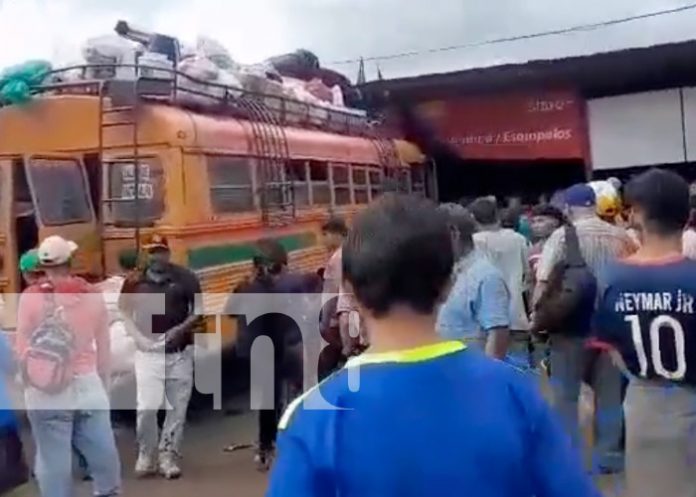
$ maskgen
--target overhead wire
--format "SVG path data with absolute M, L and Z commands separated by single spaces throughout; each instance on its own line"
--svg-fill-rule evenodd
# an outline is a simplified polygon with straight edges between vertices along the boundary
M 417 50 L 406 52 L 348 59 L 331 62 L 332 65 L 340 65 L 374 61 L 382 61 L 459 50 L 526 40 L 594 30 L 656 17 L 676 14 L 696 9 L 696 3 L 693 3 L 669 9 L 664 9 L 631 16 L 584 24 L 563 28 L 519 35 L 503 37 L 423 50 Z

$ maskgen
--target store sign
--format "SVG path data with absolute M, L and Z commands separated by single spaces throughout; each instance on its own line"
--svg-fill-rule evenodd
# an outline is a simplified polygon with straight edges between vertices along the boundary
M 578 159 L 585 159 L 587 139 L 584 115 L 584 101 L 573 92 L 550 92 L 537 94 L 511 94 L 463 97 L 429 102 L 419 106 L 420 114 L 433 125 L 437 133 L 459 151 L 464 158 L 490 160 Z

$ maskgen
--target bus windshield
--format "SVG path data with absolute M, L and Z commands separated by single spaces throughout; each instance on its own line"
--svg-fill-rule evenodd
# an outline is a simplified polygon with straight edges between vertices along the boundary
M 39 215 L 42 223 L 48 226 L 55 226 L 78 223 L 89 222 L 93 218 L 89 202 L 89 195 L 79 161 L 74 159 L 32 158 L 28 165 L 28 174 L 30 183 L 35 196 Z

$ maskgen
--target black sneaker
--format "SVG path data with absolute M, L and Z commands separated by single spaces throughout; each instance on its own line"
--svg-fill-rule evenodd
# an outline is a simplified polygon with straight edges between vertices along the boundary
M 254 460 L 258 471 L 263 472 L 268 472 L 272 465 L 275 454 L 274 449 L 259 449 L 256 453 Z

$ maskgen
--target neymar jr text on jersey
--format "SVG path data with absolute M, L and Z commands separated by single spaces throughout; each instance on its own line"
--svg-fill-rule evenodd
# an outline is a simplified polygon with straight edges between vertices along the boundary
M 670 292 L 623 292 L 619 294 L 614 304 L 615 311 L 621 313 L 654 312 L 659 311 L 686 314 L 694 314 L 694 296 L 681 290 Z

